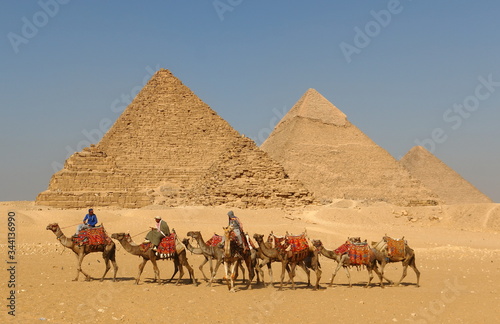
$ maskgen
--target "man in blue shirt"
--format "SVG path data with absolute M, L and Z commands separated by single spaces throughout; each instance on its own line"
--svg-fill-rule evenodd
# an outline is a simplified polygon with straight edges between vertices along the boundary
M 83 222 L 83 224 L 79 224 L 76 231 L 75 235 L 79 235 L 77 234 L 82 230 L 95 227 L 98 222 L 97 217 L 94 213 L 92 208 L 91 207 L 88 211 L 88 214 L 84 217 Z

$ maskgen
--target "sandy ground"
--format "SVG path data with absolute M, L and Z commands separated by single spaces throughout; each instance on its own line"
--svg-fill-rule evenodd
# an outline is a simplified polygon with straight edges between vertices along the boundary
M 15 317 L 8 314 L 11 274 L 8 270 L 11 265 L 4 261 L 0 281 L 1 311 L 0 322 L 50 323 L 139 323 L 155 321 L 177 323 L 287 323 L 296 322 L 319 323 L 335 322 L 346 323 L 491 323 L 500 319 L 500 204 L 488 204 L 403 208 L 382 203 L 369 206 L 356 201 L 338 201 L 330 205 L 294 210 L 234 210 L 248 232 L 266 234 L 272 231 L 279 235 L 289 232 L 298 234 L 306 229 L 310 237 L 320 239 L 328 249 L 335 249 L 349 236 L 359 236 L 370 241 L 380 240 L 384 233 L 396 238 L 404 236 L 416 253 L 417 265 L 421 272 L 421 287 L 417 288 L 415 273 L 410 269 L 401 286 L 382 289 L 377 285 L 367 289 L 362 287 L 367 281 L 367 271 L 350 270 L 354 286 L 349 289 L 345 272 L 339 272 L 332 287 L 327 287 L 336 262 L 322 258 L 321 290 L 315 291 L 306 287 L 307 278 L 302 270 L 298 270 L 296 291 L 286 287 L 282 292 L 271 286 L 255 285 L 248 291 L 239 279 L 236 293 L 228 292 L 227 286 L 218 282 L 208 288 L 198 268 L 203 256 L 188 254 L 190 264 L 194 267 L 199 286 L 189 285 L 186 277 L 181 285 L 152 283 L 153 273 L 152 265 L 147 263 L 139 285 L 133 284 L 140 259 L 127 253 L 117 242 L 118 282 L 111 282 L 112 269 L 103 281 L 72 281 L 76 273 L 76 259 L 73 252 L 62 247 L 52 232 L 45 230 L 47 224 L 57 221 L 69 237 L 85 214 L 85 210 L 63 210 L 37 206 L 32 202 L 0 202 L 0 255 L 8 262 L 9 250 L 6 237 L 8 214 L 14 212 L 16 240 L 15 255 Z M 222 233 L 222 226 L 227 224 L 227 208 L 169 208 L 152 207 L 134 210 L 95 208 L 95 212 L 109 234 L 116 232 L 130 232 L 139 243 L 156 215 L 161 215 L 182 238 L 191 230 L 200 230 L 207 240 L 214 232 Z M 100 253 L 92 253 L 84 259 L 83 268 L 96 278 L 102 276 L 104 265 Z M 387 265 L 386 276 L 397 280 L 401 275 L 402 267 L 400 263 Z M 168 279 L 173 274 L 173 262 L 160 261 L 161 279 Z M 273 265 L 274 281 L 279 280 L 280 264 Z M 269 282 L 269 275 L 265 270 L 265 281 Z M 218 273 L 219 279 L 223 274 L 222 267 Z M 316 280 L 313 272 L 310 279 Z

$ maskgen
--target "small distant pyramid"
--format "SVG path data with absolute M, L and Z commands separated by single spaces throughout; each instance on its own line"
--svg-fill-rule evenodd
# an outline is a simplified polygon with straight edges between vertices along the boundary
M 481 192 L 474 186 L 463 178 L 456 172 L 431 153 L 421 146 L 415 146 L 399 161 L 410 173 L 414 177 L 418 179 L 428 188 L 434 191 L 443 200 L 445 204 L 488 203 L 492 203 L 491 199 Z
M 163 204 L 169 206 L 179 206 L 197 203 L 210 205 L 231 204 L 246 207 L 271 207 L 303 205 L 312 202 L 311 195 L 300 182 L 290 180 L 284 171 L 252 142 L 244 138 L 167 69 L 157 71 L 128 107 L 124 111 L 99 143 L 74 154 L 68 158 L 62 170 L 54 174 L 47 190 L 37 196 L 37 204 L 66 208 L 82 208 L 93 206 L 143 207 L 152 204 Z M 212 166 L 228 156 L 228 152 L 239 145 L 242 151 L 239 156 L 249 156 L 237 164 L 226 161 L 225 167 L 238 169 L 223 170 L 232 178 L 221 182 L 215 180 L 222 170 Z M 261 156 L 274 165 L 266 171 L 256 156 Z M 240 180 L 254 174 L 261 176 L 260 181 Z M 259 186 L 266 188 L 259 197 Z M 200 190 L 200 183 L 206 184 L 205 190 Z M 218 188 L 217 184 L 224 184 L 224 188 Z M 203 196 L 215 194 L 216 198 Z
M 265 151 L 274 159 L 282 164 L 290 177 L 300 180 L 317 198 L 327 201 L 331 199 L 378 200 L 400 205 L 433 205 L 439 203 L 439 198 L 415 179 L 386 151 L 375 143 L 355 126 L 348 121 L 346 115 L 315 90 L 310 88 L 282 119 L 261 147 Z

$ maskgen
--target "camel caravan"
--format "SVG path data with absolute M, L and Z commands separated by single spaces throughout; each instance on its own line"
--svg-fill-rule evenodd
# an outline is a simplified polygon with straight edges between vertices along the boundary
M 229 226 L 223 228 L 223 236 L 215 234 L 206 242 L 199 231 L 190 231 L 184 239 L 180 240 L 174 230 L 163 236 L 158 246 L 147 240 L 141 244 L 134 243 L 129 233 L 113 233 L 110 237 L 102 225 L 82 230 L 78 235 L 67 237 L 57 223 L 49 224 L 46 229 L 52 231 L 63 246 L 73 251 L 77 258 L 77 272 L 74 281 L 78 280 L 80 272 L 84 275 L 86 282 L 95 279 L 82 270 L 82 262 L 87 253 L 102 252 L 105 265 L 105 270 L 100 280 L 103 281 L 110 268 L 110 260 L 114 268 L 113 281 L 115 281 L 118 268 L 116 261 L 116 246 L 113 240 L 117 240 L 128 253 L 142 258 L 134 284 L 139 284 L 141 275 L 147 262 L 151 260 L 154 270 L 154 282 L 162 283 L 157 260 L 171 260 L 174 264 L 174 273 L 168 283 L 179 273 L 176 284 L 179 285 L 184 275 L 184 267 L 188 270 L 190 283 L 198 286 L 194 271 L 188 261 L 187 252 L 205 257 L 199 268 L 208 286 L 212 286 L 220 266 L 224 265 L 224 276 L 222 280 L 228 287 L 229 291 L 234 292 L 237 279 L 241 270 L 246 288 L 250 290 L 255 276 L 257 285 L 266 285 L 262 268 L 267 267 L 270 279 L 267 285 L 274 286 L 271 263 L 276 262 L 282 263 L 279 284 L 279 291 L 289 284 L 291 289 L 297 288 L 294 279 L 297 265 L 305 272 L 308 278 L 307 286 L 315 290 L 320 289 L 320 281 L 322 273 L 320 262 L 320 256 L 335 260 L 337 265 L 333 271 L 329 284 L 331 287 L 338 271 L 343 268 L 346 272 L 350 288 L 352 285 L 349 270 L 353 268 L 366 269 L 368 273 L 368 279 L 365 287 L 370 287 L 373 277 L 373 271 L 378 276 L 380 287 L 384 289 L 384 280 L 391 285 L 398 286 L 406 276 L 408 265 L 414 270 L 417 278 L 416 286 L 419 287 L 420 273 L 416 266 L 414 250 L 410 248 L 404 238 L 394 239 L 386 235 L 379 241 L 369 243 L 357 237 L 349 238 L 336 249 L 327 249 L 320 240 L 310 239 L 306 231 L 297 236 L 287 233 L 283 236 L 278 236 L 271 232 L 265 239 L 263 234 L 254 234 L 253 239 L 244 231 L 238 219 L 230 212 Z M 403 271 L 401 278 L 396 283 L 384 276 L 384 269 L 387 263 L 402 262 Z M 316 275 L 316 282 L 311 286 L 310 273 L 312 269 Z M 210 275 L 206 276 L 203 267 L 208 262 L 210 266 Z M 288 273 L 288 282 L 284 281 Z M 248 280 L 244 277 L 248 272 Z

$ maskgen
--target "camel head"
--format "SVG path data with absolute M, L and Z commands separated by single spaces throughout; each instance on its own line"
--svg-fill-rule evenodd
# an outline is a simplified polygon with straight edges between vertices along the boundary
M 184 238 L 182 241 L 182 243 L 186 246 L 188 246 L 190 243 L 188 238 Z
M 348 237 L 348 241 L 352 243 L 361 243 L 361 238 L 359 237 Z
M 318 249 L 323 248 L 323 246 L 321 240 L 312 240 L 312 243 L 314 247 Z
M 125 233 L 113 233 L 111 236 L 111 238 L 115 239 L 119 241 L 123 240 L 123 238 L 124 240 L 127 234 Z
M 225 237 L 228 238 L 230 237 L 230 233 L 235 229 L 230 225 L 231 226 L 223 227 Z
M 255 233 L 253 236 L 256 241 L 260 244 L 263 240 L 264 235 Z
M 199 238 L 201 235 L 200 231 L 191 231 L 187 233 L 187 236 L 191 237 L 195 239 Z
M 47 224 L 46 230 L 50 230 L 55 233 L 59 227 L 58 223 L 52 223 L 48 225 Z

